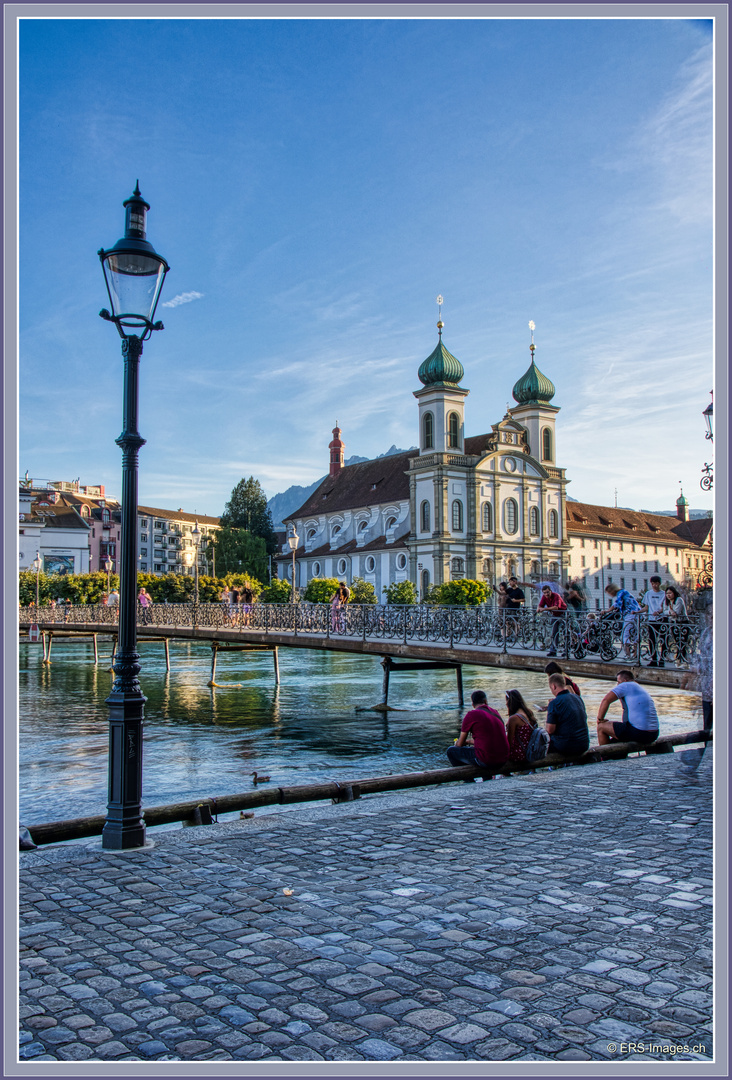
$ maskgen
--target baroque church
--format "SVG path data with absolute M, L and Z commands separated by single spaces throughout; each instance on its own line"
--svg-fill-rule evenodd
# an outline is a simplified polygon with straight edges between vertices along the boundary
M 349 583 L 358 576 L 373 584 L 379 598 L 385 585 L 408 579 L 415 583 L 422 597 L 431 586 L 464 576 L 493 585 L 513 574 L 523 581 L 566 578 L 570 563 L 569 542 L 565 529 L 566 471 L 556 465 L 556 421 L 559 408 L 552 403 L 556 388 L 536 365 L 532 330 L 530 365 L 513 387 L 514 406 L 484 435 L 465 435 L 464 408 L 469 391 L 461 385 L 465 369 L 443 344 L 440 317 L 437 346 L 418 368 L 420 388 L 414 391 L 418 409 L 419 449 L 346 466 L 340 428 L 336 426 L 330 443 L 330 473 L 284 525 L 299 537 L 295 560 L 295 585 L 304 588 L 313 577 L 337 577 Z M 278 559 L 280 577 L 292 579 L 292 554 L 286 542 Z

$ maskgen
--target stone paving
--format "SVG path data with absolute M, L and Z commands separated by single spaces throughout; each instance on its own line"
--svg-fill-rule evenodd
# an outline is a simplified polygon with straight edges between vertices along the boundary
M 97 843 L 58 846 L 21 854 L 20 990 L 20 1059 L 39 1061 L 342 1061 L 390 1062 L 712 1060 L 712 798 L 712 754 L 709 750 L 695 783 L 677 778 L 675 756 L 639 758 L 522 777 L 381 796 L 194 829 L 152 833 L 156 846 L 141 852 L 106 854 Z

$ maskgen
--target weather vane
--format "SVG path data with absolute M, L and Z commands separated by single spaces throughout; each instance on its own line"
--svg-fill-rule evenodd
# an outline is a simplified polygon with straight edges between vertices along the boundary
M 440 338 L 441 338 L 441 333 L 444 326 L 441 315 L 441 307 L 443 303 L 443 298 L 441 294 L 437 296 L 436 301 L 438 305 L 438 321 L 437 326 Z

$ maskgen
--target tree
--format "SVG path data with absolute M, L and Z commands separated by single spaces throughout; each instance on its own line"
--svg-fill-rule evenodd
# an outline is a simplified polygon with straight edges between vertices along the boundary
M 291 602 L 292 594 L 292 588 L 289 582 L 283 579 L 273 578 L 270 584 L 264 587 L 259 597 L 260 602 L 264 603 L 285 604 Z
M 267 506 L 267 500 L 259 482 L 252 475 L 247 480 L 242 479 L 235 487 L 221 517 L 221 526 L 244 530 L 251 534 L 264 540 L 267 554 L 274 555 L 277 548 L 271 513 Z
M 233 574 L 249 574 L 261 580 L 267 576 L 268 557 L 265 539 L 244 529 L 226 525 L 217 532 L 211 545 L 214 549 L 217 573 L 221 576 Z
M 413 582 L 407 580 L 400 582 L 395 582 L 386 587 L 381 590 L 386 594 L 386 600 L 387 604 L 414 605 L 417 601 L 417 592 L 416 587 Z

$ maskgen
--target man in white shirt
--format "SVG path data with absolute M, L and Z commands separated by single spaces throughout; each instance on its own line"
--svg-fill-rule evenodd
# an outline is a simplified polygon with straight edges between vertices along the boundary
M 664 593 L 661 588 L 661 578 L 655 575 L 650 578 L 651 588 L 644 594 L 641 608 L 641 612 L 648 614 L 648 624 L 649 646 L 651 657 L 648 667 L 664 667 L 663 649 L 659 647 L 658 640 L 659 636 L 658 631 L 664 599 Z
M 598 745 L 606 745 L 612 741 L 631 742 L 650 744 L 659 737 L 659 721 L 655 705 L 649 693 L 635 682 L 635 677 L 630 670 L 621 669 L 616 676 L 617 686 L 605 696 L 599 706 L 597 718 Z M 618 699 L 621 703 L 624 718 L 620 721 L 606 721 L 605 716 L 610 705 Z

